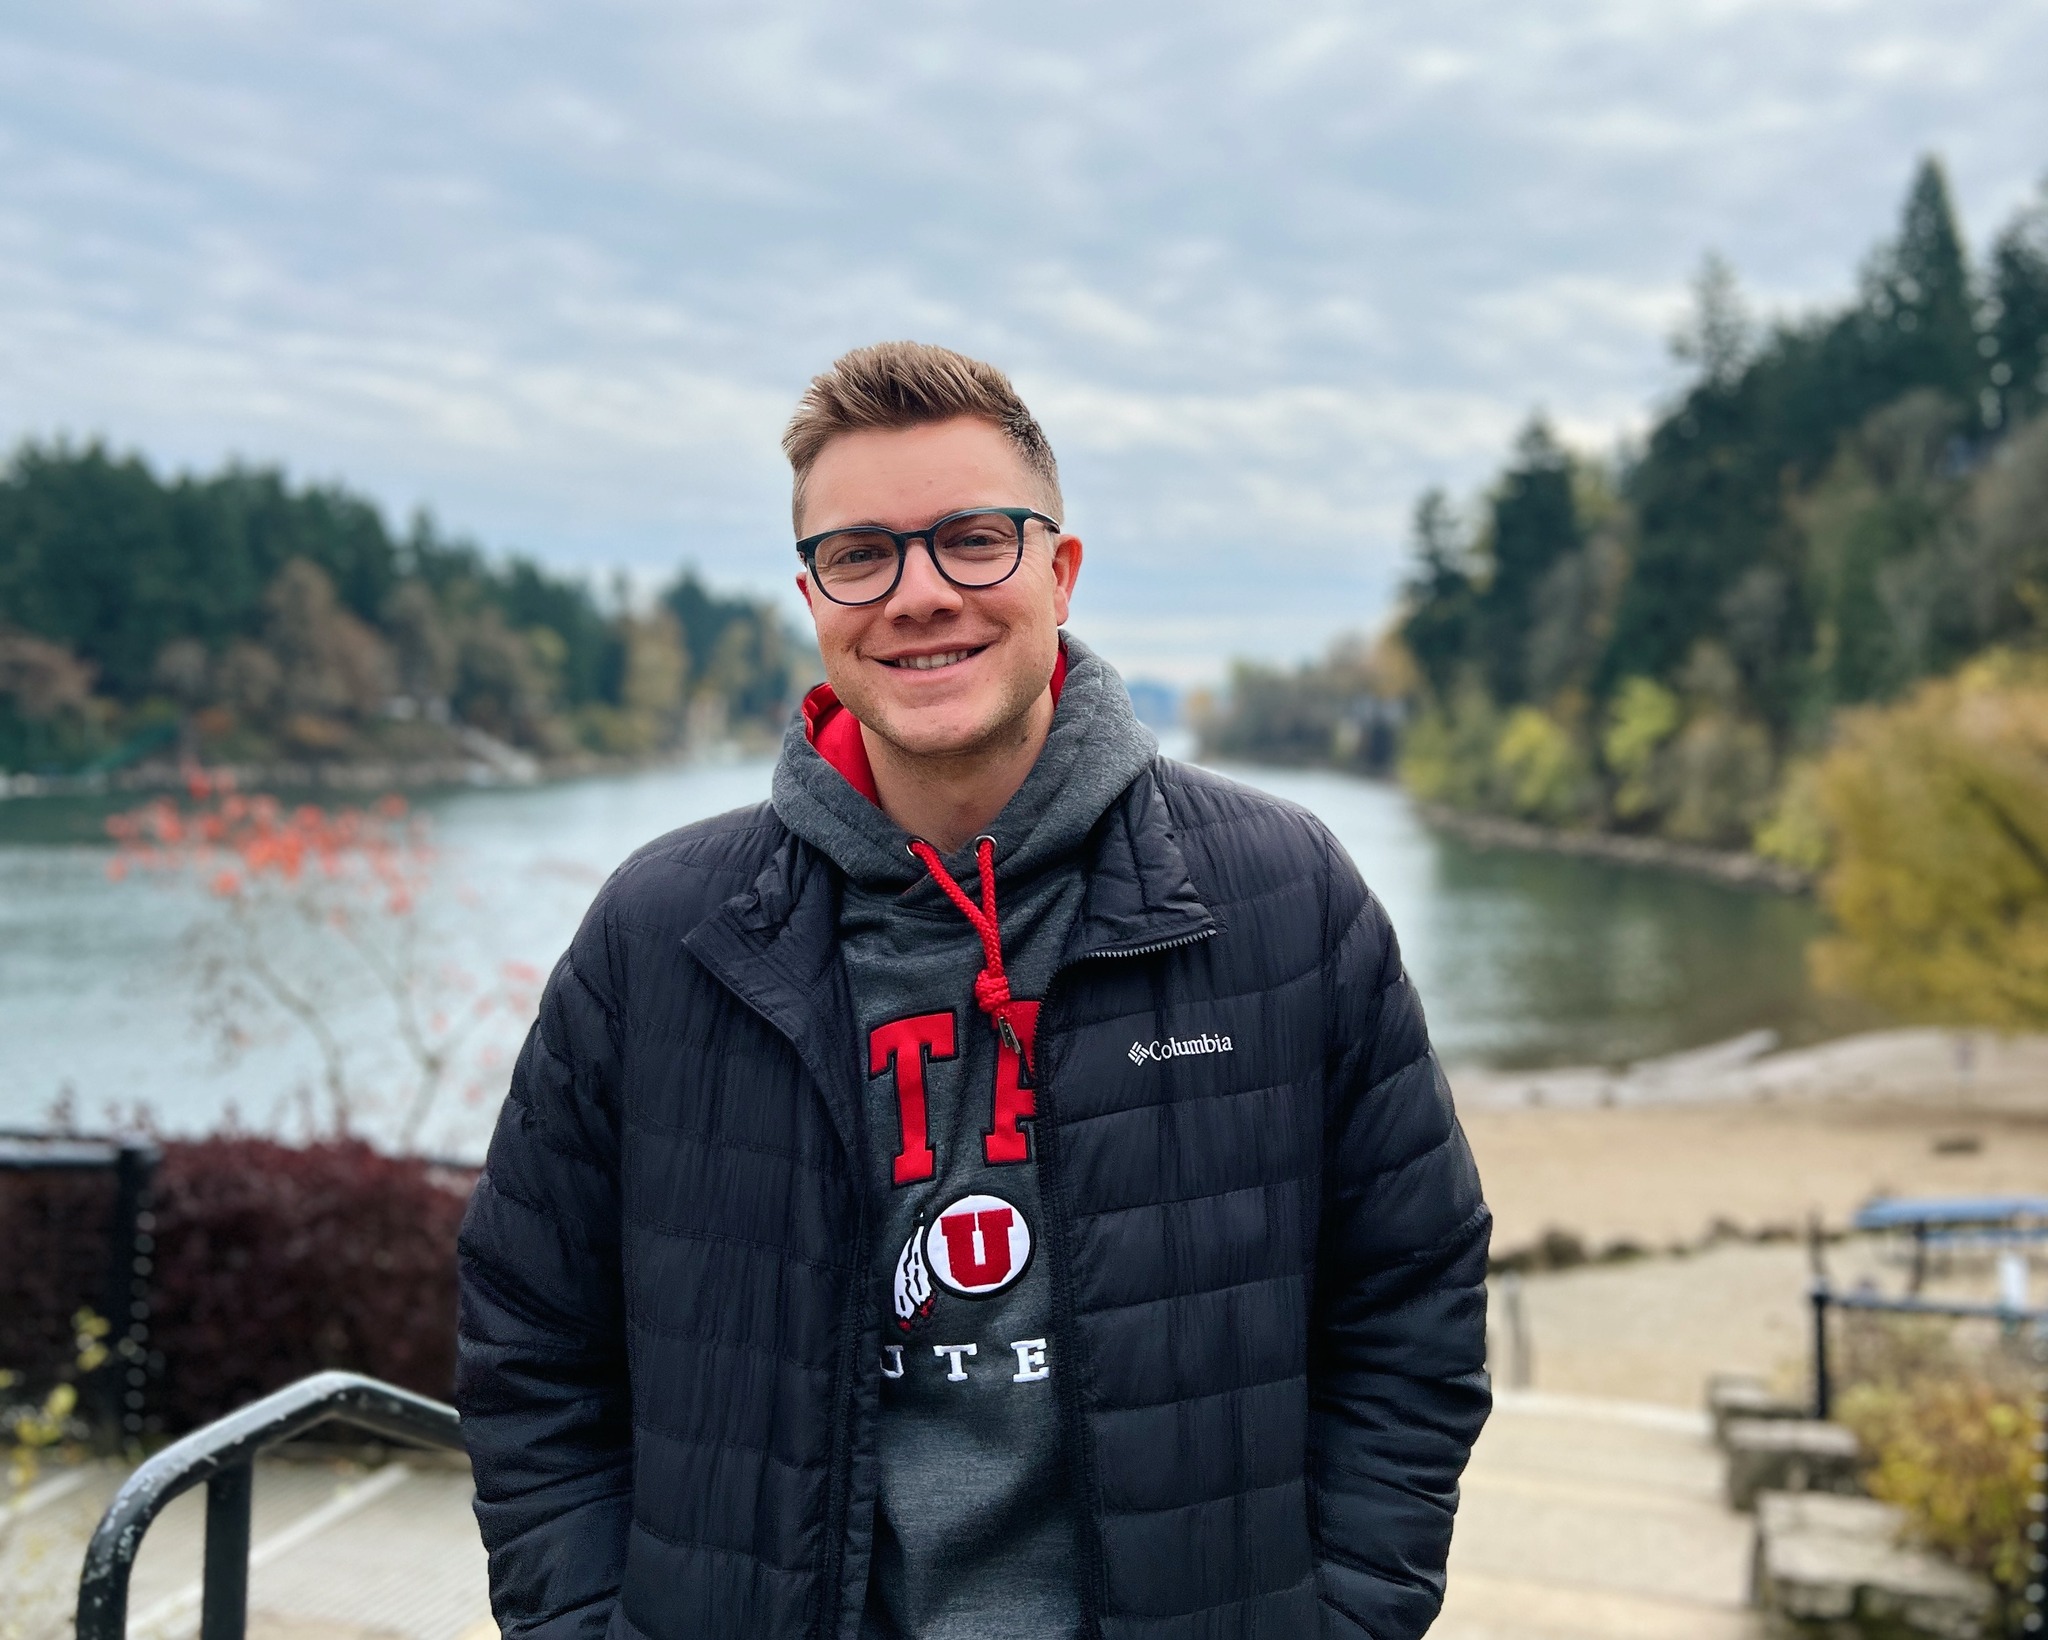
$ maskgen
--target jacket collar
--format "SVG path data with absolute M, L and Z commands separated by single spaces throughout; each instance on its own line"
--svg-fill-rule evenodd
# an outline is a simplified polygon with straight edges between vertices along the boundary
M 706 968 L 790 1041 L 825 1094 L 833 1122 L 850 1154 L 857 1151 L 860 1122 L 859 1054 L 848 1050 L 853 1004 L 837 945 L 841 875 L 815 847 L 789 832 L 753 884 L 689 933 L 682 943 Z M 1088 858 L 1083 902 L 1060 965 L 1190 943 L 1218 932 L 1221 926 L 1198 895 L 1153 764 L 1105 811 Z
M 837 928 L 841 896 L 839 874 L 818 850 L 787 832 L 753 885 L 728 901 L 683 938 L 683 945 L 719 980 L 788 1040 L 825 1094 L 832 1121 L 849 1154 L 858 1154 L 860 1089 L 853 1070 L 858 1060 L 845 1043 L 854 1012 L 844 966 L 838 959 Z
M 1186 943 L 1218 932 L 1220 926 L 1195 887 L 1158 778 L 1156 760 L 1104 815 L 1089 863 L 1082 907 L 1061 964 Z

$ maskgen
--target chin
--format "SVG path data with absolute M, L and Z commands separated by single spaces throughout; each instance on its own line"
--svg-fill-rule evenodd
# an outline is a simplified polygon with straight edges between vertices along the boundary
M 928 708 L 921 710 L 883 712 L 874 727 L 881 736 L 903 752 L 914 757 L 939 758 L 974 753 L 999 736 L 1002 726 L 999 715 L 991 713 L 939 713 Z

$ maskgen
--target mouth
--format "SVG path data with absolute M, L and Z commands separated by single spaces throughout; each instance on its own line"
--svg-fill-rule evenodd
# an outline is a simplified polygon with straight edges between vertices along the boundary
M 879 659 L 881 664 L 899 670 L 934 671 L 960 664 L 982 653 L 988 645 L 950 649 L 926 654 L 908 655 Z

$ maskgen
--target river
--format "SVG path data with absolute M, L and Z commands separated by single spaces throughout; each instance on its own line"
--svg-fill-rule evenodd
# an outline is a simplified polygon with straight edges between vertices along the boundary
M 1812 992 L 1802 957 L 1821 920 L 1809 902 L 1733 890 L 1669 873 L 1549 855 L 1479 850 L 1424 828 L 1396 788 L 1317 772 L 1235 769 L 1232 774 L 1307 806 L 1332 827 L 1390 911 L 1445 1061 L 1512 1066 L 1629 1061 L 1770 1026 L 1790 1042 L 1819 1039 L 1858 1022 Z M 285 1020 L 258 1017 L 231 1062 L 196 1012 L 202 995 L 193 930 L 219 914 L 196 889 L 151 881 L 111 882 L 98 832 L 106 807 L 41 799 L 0 804 L 0 1128 L 39 1126 L 61 1096 L 87 1126 L 142 1107 L 163 1130 L 189 1133 L 234 1117 L 250 1127 L 293 1132 L 318 1060 Z M 507 960 L 548 968 L 608 870 L 635 846 L 667 829 L 765 796 L 769 762 L 706 763 L 530 788 L 456 791 L 423 798 L 442 862 L 429 929 L 448 970 L 489 977 Z M 524 1021 L 486 1020 L 422 1136 L 433 1150 L 463 1156 L 479 1152 Z M 399 1082 L 389 1023 L 366 989 L 340 986 L 333 1008 L 364 1084 Z

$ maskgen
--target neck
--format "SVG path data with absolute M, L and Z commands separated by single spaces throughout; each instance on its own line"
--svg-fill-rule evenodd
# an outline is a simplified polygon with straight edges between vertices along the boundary
M 943 756 L 923 756 L 904 751 L 862 725 L 862 732 L 882 810 L 902 829 L 950 855 L 986 831 L 1029 774 L 1046 742 L 1055 706 L 1049 690 L 1041 694 L 1023 716 L 988 743 L 969 751 Z

